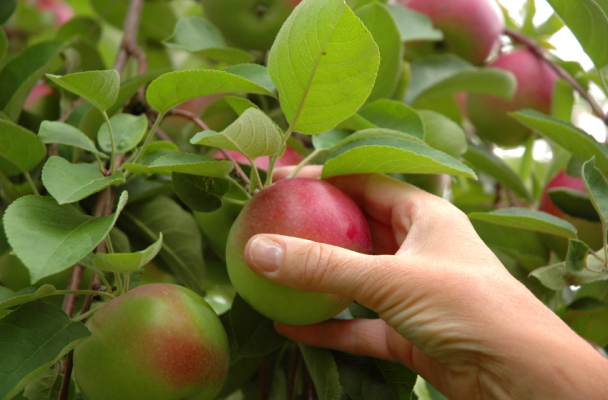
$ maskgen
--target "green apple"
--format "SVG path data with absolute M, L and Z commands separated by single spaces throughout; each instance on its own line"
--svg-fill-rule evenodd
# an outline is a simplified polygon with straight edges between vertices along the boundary
M 228 338 L 220 320 L 211 307 L 198 295 L 186 288 L 170 284 L 151 284 L 138 287 L 104 305 L 86 324 L 92 335 L 74 349 L 74 372 L 77 383 L 86 400 L 213 400 L 221 388 L 226 377 L 229 365 L 229 349 Z

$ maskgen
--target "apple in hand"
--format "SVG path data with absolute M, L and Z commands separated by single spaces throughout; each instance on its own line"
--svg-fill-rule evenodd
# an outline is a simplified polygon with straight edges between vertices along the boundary
M 494 0 L 397 0 L 408 8 L 426 15 L 433 23 L 434 27 L 443 31 L 444 35 L 443 41 L 434 43 L 430 42 L 418 42 L 407 46 L 421 56 L 438 52 L 447 52 L 454 53 L 475 65 L 481 65 L 498 48 L 501 34 L 504 29 L 504 19 Z
M 558 77 L 548 64 L 532 52 L 526 49 L 520 49 L 508 54 L 502 55 L 490 66 L 512 72 L 517 80 L 517 89 L 512 99 L 508 100 L 487 94 L 469 93 L 467 104 L 467 111 L 469 118 L 480 136 L 499 145 L 511 147 L 522 144 L 528 137 L 533 132 L 506 113 L 524 109 L 533 109 L 546 114 L 551 114 L 553 90 Z
M 334 294 L 297 290 L 273 282 L 257 275 L 250 269 L 245 260 L 244 251 L 248 240 L 253 236 L 261 233 L 285 235 L 328 244 L 371 255 L 372 245 L 369 227 L 363 213 L 351 199 L 337 188 L 324 181 L 306 178 L 293 178 L 279 181 L 263 189 L 248 202 L 231 228 L 228 239 L 226 257 L 228 272 L 233 285 L 242 298 L 259 312 L 272 320 L 287 324 L 300 325 L 314 324 L 331 318 L 347 307 L 352 300 Z
M 299 4 L 301 0 L 202 0 L 205 15 L 212 23 L 218 27 L 226 39 L 236 46 L 248 50 L 258 50 L 265 51 L 270 49 L 280 29 L 295 7 Z
M 168 284 L 151 284 L 138 287 L 114 299 L 106 304 L 89 319 L 87 326 L 93 334 L 74 349 L 74 373 L 78 385 L 86 400 L 214 400 L 225 380 L 229 365 L 229 346 L 226 333 L 219 318 L 208 304 L 198 295 L 184 287 Z

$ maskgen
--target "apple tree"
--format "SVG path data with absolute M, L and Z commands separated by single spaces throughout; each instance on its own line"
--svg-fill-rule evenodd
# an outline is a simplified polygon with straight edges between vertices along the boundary
M 535 25 L 536 3 L 528 0 L 518 20 L 493 0 L 2 0 L 0 8 L 0 399 L 118 399 L 279 400 L 440 399 L 445 397 L 401 364 L 312 347 L 285 339 L 274 330 L 273 319 L 303 325 L 331 318 L 379 318 L 374 312 L 344 298 L 270 285 L 247 268 L 243 256 L 244 243 L 255 233 L 283 233 L 331 243 L 362 252 L 372 251 L 368 228 L 357 207 L 340 191 L 320 180 L 294 178 L 273 183 L 273 170 L 292 165 L 291 178 L 305 165 L 322 165 L 322 177 L 383 172 L 449 200 L 466 213 L 480 236 L 513 275 L 600 353 L 608 347 L 608 147 L 576 124 L 582 114 L 606 124 L 608 7 L 599 0 L 547 0 L 554 12 L 545 22 Z M 549 40 L 561 29 L 570 29 L 594 65 L 592 69 L 557 57 Z M 341 227 L 351 217 L 356 230 Z

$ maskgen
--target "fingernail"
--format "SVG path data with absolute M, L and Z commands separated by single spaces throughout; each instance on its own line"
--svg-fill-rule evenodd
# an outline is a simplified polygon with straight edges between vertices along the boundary
M 284 251 L 282 246 L 278 243 L 264 237 L 258 237 L 250 244 L 250 257 L 251 261 L 256 267 L 265 272 L 273 272 L 277 270 L 282 262 Z

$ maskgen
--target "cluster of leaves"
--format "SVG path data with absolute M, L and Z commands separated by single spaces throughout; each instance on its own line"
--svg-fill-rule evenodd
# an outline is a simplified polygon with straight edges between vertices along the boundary
M 127 2 L 73 1 L 77 16 L 60 28 L 41 29 L 10 41 L 0 29 L 0 186 L 2 222 L 0 238 L 0 398 L 57 398 L 62 378 L 56 363 L 90 334 L 81 322 L 100 306 L 71 319 L 52 300 L 75 293 L 113 298 L 136 285 L 159 281 L 180 283 L 205 297 L 221 317 L 231 340 L 232 358 L 229 377 L 219 398 L 288 398 L 288 393 L 303 395 L 314 385 L 319 399 L 411 399 L 417 376 L 404 366 L 290 343 L 275 333 L 271 321 L 254 311 L 233 290 L 225 268 L 225 236 L 242 205 L 270 181 L 270 172 L 288 144 L 303 154 L 305 163 L 323 164 L 323 177 L 357 173 L 386 173 L 409 182 L 424 174 L 452 176 L 452 201 L 468 213 L 480 235 L 514 274 L 584 337 L 602 346 L 608 344 L 608 311 L 606 254 L 591 252 L 570 222 L 534 210 L 546 181 L 564 167 L 584 179 L 588 194 L 561 189 L 551 191 L 552 201 L 569 214 L 602 223 L 605 247 L 608 216 L 608 148 L 569 122 L 574 99 L 571 86 L 556 92 L 552 116 L 525 109 L 511 115 L 551 142 L 554 156 L 549 164 L 533 160 L 531 139 L 516 168 L 496 156 L 486 144 L 465 132 L 466 123 L 452 96 L 460 92 L 486 93 L 510 99 L 517 85 L 510 73 L 485 67 L 476 67 L 449 53 L 404 62 L 404 42 L 441 40 L 442 36 L 426 17 L 385 1 L 305 0 L 286 22 L 267 57 L 230 47 L 193 2 L 180 8 L 163 1 L 145 2 L 139 39 L 149 59 L 149 72 L 138 75 L 130 63 L 122 75 L 108 67 L 115 53 L 106 49 L 113 38 L 100 35 L 112 25 L 120 28 L 127 12 Z M 598 3 L 550 0 L 557 14 L 541 27 L 533 27 L 534 1 L 529 1 L 524 27 L 511 26 L 542 42 L 566 23 L 598 67 L 598 73 L 585 73 L 579 64 L 563 64 L 586 89 L 592 81 L 601 84 L 606 52 L 588 27 L 608 28 L 608 19 Z M 106 291 L 66 290 L 66 275 L 76 264 L 100 275 Z M 34 11 L 11 0 L 0 5 L 0 20 L 15 28 Z M 54 90 L 52 105 L 41 111 L 25 107 L 29 94 L 42 84 Z M 568 251 L 563 261 L 550 253 L 541 240 L 542 235 L 564 238 Z M 180 104 L 202 98 L 213 102 L 202 115 L 181 109 Z M 249 165 L 213 158 L 218 148 L 243 154 Z M 378 318 L 372 312 L 354 304 L 343 317 Z M 12 284 L 9 275 L 19 269 L 27 276 L 25 284 Z M 269 171 L 250 166 L 263 155 L 270 158 Z M 432 388 L 417 387 L 419 397 L 439 398 Z M 174 69 L 175 59 L 188 60 Z

